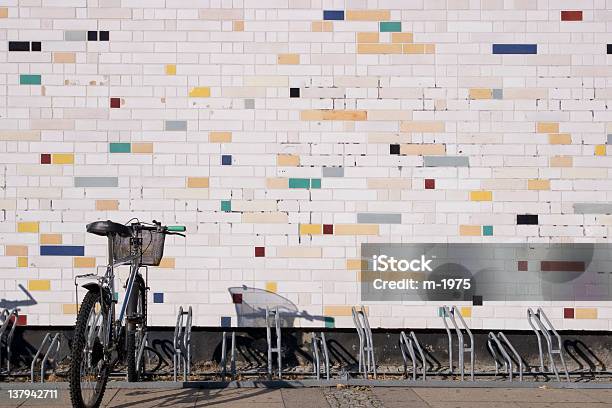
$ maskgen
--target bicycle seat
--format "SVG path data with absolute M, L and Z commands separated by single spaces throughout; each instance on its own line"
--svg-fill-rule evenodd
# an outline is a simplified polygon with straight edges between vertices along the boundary
M 122 237 L 127 237 L 131 236 L 131 228 L 122 224 L 116 223 L 108 220 L 106 221 L 98 221 L 88 224 L 86 227 L 87 232 L 102 236 L 106 236 L 110 234 L 117 234 Z

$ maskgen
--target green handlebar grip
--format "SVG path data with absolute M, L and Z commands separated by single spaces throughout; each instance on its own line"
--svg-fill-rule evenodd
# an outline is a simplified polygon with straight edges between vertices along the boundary
M 173 232 L 183 232 L 187 231 L 185 226 L 175 225 L 172 226 L 167 226 L 167 230 Z

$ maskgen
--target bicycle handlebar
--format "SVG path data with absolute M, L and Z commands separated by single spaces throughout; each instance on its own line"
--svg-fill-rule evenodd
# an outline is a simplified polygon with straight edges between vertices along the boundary
M 166 230 L 172 232 L 184 232 L 186 231 L 186 227 L 185 226 L 177 225 L 166 226 Z

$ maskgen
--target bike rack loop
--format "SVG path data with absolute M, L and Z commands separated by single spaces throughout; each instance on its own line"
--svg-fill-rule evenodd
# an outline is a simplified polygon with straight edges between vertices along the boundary
M 272 354 L 277 352 L 278 374 L 280 380 L 282 377 L 282 360 L 281 353 L 282 355 L 281 337 L 282 337 L 280 321 L 280 314 L 277 307 L 271 311 L 267 305 L 266 307 L 266 334 L 268 351 L 267 349 L 268 365 L 268 377 L 272 379 Z M 273 314 L 276 340 L 276 347 L 272 347 L 272 332 L 270 324 L 270 318 Z
M 18 316 L 19 314 L 17 308 L 10 311 L 8 309 L 4 309 L 0 315 L 4 320 L 0 328 L 0 365 L 2 361 L 2 349 L 3 345 L 2 338 L 5 337 L 4 345 L 6 349 L 7 357 L 7 373 L 10 373 L 11 369 L 10 365 L 11 355 L 12 355 L 11 350 L 12 341 L 17 324 Z M 9 323 L 11 326 L 10 330 L 8 330 Z
M 227 333 L 225 330 L 222 334 L 222 348 L 221 355 L 222 353 L 220 364 L 222 368 L 221 376 L 224 381 L 227 374 L 227 348 L 226 343 Z M 231 379 L 234 380 L 236 376 L 236 362 L 235 358 L 236 354 L 235 331 L 231 331 L 231 342 L 230 363 L 230 367 Z
M 516 349 L 509 340 L 504 333 L 500 331 L 497 335 L 499 340 L 500 338 L 510 350 L 513 354 L 519 366 L 519 381 L 523 382 L 523 376 L 524 366 L 522 357 L 520 355 Z
M 501 354 L 503 358 L 506 371 L 509 377 L 509 381 L 512 382 L 513 380 L 513 364 L 512 360 L 494 332 L 489 332 L 488 336 L 487 345 L 489 349 L 492 353 L 494 357 L 495 369 L 495 374 L 497 375 L 499 371 L 498 368 L 498 360 L 494 349 L 491 342 L 494 342 Z M 522 368 L 520 371 L 521 381 L 522 379 Z
M 328 380 L 330 379 L 329 356 L 325 336 L 326 335 L 322 332 L 318 335 L 314 332 L 312 332 L 312 343 L 314 359 L 313 363 L 315 375 L 317 380 L 321 379 L 320 378 L 320 359 L 319 344 L 320 342 L 323 353 L 323 357 L 325 366 L 324 367 L 326 378 Z
M 416 357 L 414 349 L 416 347 L 420 357 L 422 365 L 422 380 L 425 381 L 426 379 L 426 367 L 427 363 L 423 352 L 419 342 L 415 334 L 412 330 L 407 337 L 403 330 L 400 334 L 400 351 L 401 351 L 404 364 L 404 372 L 407 378 L 408 375 L 407 370 L 407 357 L 405 352 L 405 348 L 408 352 L 412 361 L 413 371 L 413 380 L 416 381 L 417 379 L 417 370 Z
M 190 373 L 191 353 L 191 340 L 192 318 L 192 308 L 190 305 L 187 312 L 184 311 L 182 306 L 181 306 L 177 315 L 177 319 L 175 327 L 173 343 L 174 348 L 173 361 L 173 373 L 174 381 L 177 381 L 177 373 L 182 367 L 183 375 L 183 380 L 187 382 L 187 378 Z
M 558 354 L 565 374 L 566 381 L 570 381 L 569 375 L 563 354 L 561 337 L 554 327 L 541 307 L 539 307 L 535 313 L 529 307 L 527 311 L 528 321 L 537 337 L 540 357 L 541 369 L 542 373 L 545 373 L 543 360 L 543 355 L 540 332 L 545 337 L 550 365 L 549 366 L 549 371 L 551 368 L 557 380 L 560 381 L 560 376 L 553 357 L 554 354 Z M 555 350 L 551 333 L 557 340 L 558 346 Z M 534 326 L 533 321 L 535 321 L 537 328 Z
M 474 338 L 470 330 L 457 307 L 453 306 L 449 310 L 449 306 L 443 305 L 444 312 L 442 317 L 451 341 L 450 331 L 446 322 L 447 317 L 450 319 L 456 332 L 458 339 L 459 362 L 461 378 L 462 382 L 464 379 L 464 373 L 465 369 L 464 356 L 465 352 L 470 352 L 471 374 L 471 380 L 474 381 Z M 470 346 L 466 348 L 464 342 L 464 336 L 462 330 L 465 330 L 470 340 Z M 460 328 L 455 319 L 458 315 L 462 327 Z M 449 357 L 453 346 L 449 340 Z M 452 369 L 452 358 L 451 361 L 451 371 Z
M 375 380 L 377 376 L 376 366 L 374 353 L 372 333 L 367 316 L 363 307 L 358 308 L 354 306 L 352 308 L 352 315 L 359 339 L 359 371 L 363 373 L 365 379 L 367 379 L 369 373 L 372 373 Z
M 32 384 L 35 380 L 35 366 L 38 359 L 41 355 L 46 345 L 48 344 L 47 349 L 41 361 L 40 376 L 40 382 L 44 383 L 46 372 L 46 367 L 47 363 L 50 359 L 55 360 L 59 353 L 61 346 L 61 334 L 57 333 L 51 338 L 52 333 L 46 333 L 46 334 L 32 361 L 30 373 L 31 380 Z

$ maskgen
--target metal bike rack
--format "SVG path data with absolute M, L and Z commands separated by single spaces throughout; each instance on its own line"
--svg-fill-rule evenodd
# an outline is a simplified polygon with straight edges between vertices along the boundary
M 281 341 L 282 333 L 281 335 L 280 314 L 277 307 L 271 310 L 266 305 L 266 312 L 265 316 L 266 324 L 267 351 L 268 369 L 268 375 L 270 379 L 272 378 L 273 368 L 273 353 L 277 353 L 278 373 L 279 379 L 282 379 L 282 350 Z M 273 317 L 276 340 L 276 347 L 272 347 L 272 330 L 270 322 L 270 317 Z
M 562 351 L 562 341 L 561 337 L 554 327 L 540 306 L 535 313 L 530 307 L 527 310 L 528 323 L 537 336 L 540 365 L 541 371 L 544 375 L 545 371 L 543 352 L 541 337 L 543 336 L 546 341 L 549 360 L 549 371 L 551 371 L 555 374 L 557 381 L 560 381 L 559 371 L 558 371 L 553 355 L 558 354 L 565 374 L 566 381 L 570 382 L 569 374 Z M 553 336 L 557 341 L 556 348 L 554 343 Z
M 453 372 L 452 344 L 452 334 L 448 324 L 447 319 L 450 320 L 456 333 L 458 340 L 458 351 L 459 355 L 458 360 L 460 372 L 461 380 L 464 381 L 465 366 L 464 357 L 465 353 L 470 353 L 471 373 L 471 380 L 474 381 L 474 339 L 471 331 L 467 325 L 460 312 L 456 306 L 449 307 L 444 304 L 443 309 L 444 313 L 442 315 L 443 322 L 448 336 L 449 343 L 449 347 L 448 351 L 449 355 L 449 368 L 451 375 Z M 464 341 L 464 329 L 470 340 L 470 344 L 467 348 Z M 457 315 L 458 316 L 461 326 L 458 325 L 456 319 Z
M 61 333 L 55 333 L 52 337 L 52 333 L 46 333 L 46 334 L 32 361 L 30 369 L 30 379 L 33 384 L 35 381 L 35 369 L 38 359 L 42 356 L 40 368 L 40 383 L 44 382 L 46 371 L 46 366 L 49 361 L 54 365 L 56 365 L 61 345 Z M 46 350 L 43 356 L 43 352 L 46 346 Z
M 518 364 L 519 381 L 523 382 L 523 363 L 521 357 L 506 336 L 502 332 L 498 332 L 497 335 L 491 331 L 488 335 L 487 346 L 493 355 L 495 366 L 495 375 L 497 376 L 499 372 L 499 359 L 493 345 L 493 342 L 502 355 L 504 366 L 510 382 L 513 382 L 513 360 L 506 349 L 506 346 L 512 352 Z
M 377 376 L 372 334 L 367 315 L 363 307 L 358 308 L 354 306 L 352 308 L 352 315 L 359 339 L 359 372 L 363 373 L 365 379 L 367 379 L 368 374 L 373 374 L 375 380 Z
M 181 306 L 178 313 L 175 327 L 173 343 L 174 348 L 173 361 L 173 371 L 174 381 L 177 381 L 177 373 L 182 367 L 183 375 L 183 380 L 186 381 L 190 373 L 191 359 L 191 340 L 192 318 L 192 308 L 190 305 L 187 312 L 184 311 L 182 306 Z
M 227 373 L 227 334 L 229 333 L 224 331 L 222 334 L 222 344 L 221 359 L 220 364 L 222 368 L 221 372 L 222 380 L 225 380 Z M 231 333 L 231 340 L 230 363 L 230 372 L 231 378 L 233 381 L 236 377 L 236 362 L 235 358 L 236 354 L 235 333 L 233 330 Z
M 319 380 L 321 371 L 320 367 L 321 365 L 320 359 L 320 355 L 319 346 L 322 350 L 323 354 L 324 368 L 324 372 L 326 376 L 326 380 L 330 380 L 329 354 L 325 337 L 325 333 L 321 332 L 318 335 L 314 332 L 312 332 L 312 343 L 314 359 L 313 360 L 314 371 L 317 380 Z
M 405 351 L 407 351 L 412 362 L 413 374 L 413 380 L 417 380 L 417 361 L 415 350 L 419 353 L 419 357 L 421 361 L 422 369 L 422 381 L 426 380 L 427 363 L 422 348 L 414 332 L 412 330 L 407 337 L 404 331 L 401 331 L 399 343 L 404 365 L 404 373 L 407 379 L 408 377 L 408 357 Z
M 4 309 L 0 315 L 0 319 L 2 323 L 0 327 L 0 372 L 2 369 L 1 365 L 2 363 L 2 348 L 6 349 L 7 360 L 6 373 L 10 375 L 11 369 L 10 365 L 11 355 L 11 350 L 12 342 L 18 318 L 18 313 L 17 309 L 10 311 L 8 309 Z

